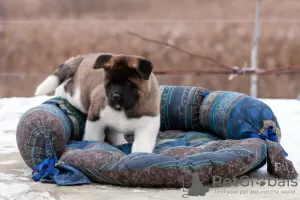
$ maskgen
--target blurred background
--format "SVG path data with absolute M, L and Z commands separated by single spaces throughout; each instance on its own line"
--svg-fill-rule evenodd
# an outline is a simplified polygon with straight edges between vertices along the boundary
M 250 56 L 255 18 L 256 1 L 252 0 L 131 0 L 8 0 L 0 0 L 0 97 L 28 97 L 33 96 L 36 86 L 59 65 L 71 56 L 93 52 L 106 52 L 132 54 L 137 54 L 152 60 L 156 69 L 187 69 L 191 70 L 210 69 L 214 67 L 211 62 L 191 56 L 167 47 L 149 42 L 128 34 L 127 30 L 148 38 L 164 41 L 195 53 L 216 58 L 219 62 L 232 66 L 250 66 Z M 300 66 L 300 4 L 299 0 L 263 0 L 261 10 L 261 32 L 259 47 L 259 68 L 268 69 L 275 69 L 281 67 Z M 186 74 L 171 75 L 167 74 L 157 74 L 159 84 L 185 85 L 201 86 L 213 90 L 228 90 L 250 94 L 250 77 L 242 75 L 230 80 L 227 75 L 221 75 L 205 74 L 197 76 Z M 258 93 L 258 98 L 296 98 L 300 90 L 299 74 L 293 74 L 269 75 L 259 76 Z

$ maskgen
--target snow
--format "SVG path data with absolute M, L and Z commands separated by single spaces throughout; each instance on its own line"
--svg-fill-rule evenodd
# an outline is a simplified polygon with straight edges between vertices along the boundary
M 16 175 L 4 173 L 0 173 L 0 181 L 3 180 L 14 180 L 15 176 Z
M 0 168 L 0 199 L 4 198 L 5 199 L 55 199 L 49 192 L 45 191 L 37 192 L 35 188 L 31 184 L 31 170 L 25 166 L 17 155 L 19 156 L 16 141 L 16 129 L 18 121 L 24 112 L 31 108 L 39 105 L 43 102 L 52 97 L 48 96 L 38 96 L 40 97 L 24 98 L 12 98 L 0 99 Z M 289 155 L 288 159 L 292 161 L 298 172 L 300 172 L 300 150 L 299 146 L 300 138 L 300 101 L 296 100 L 274 99 L 260 99 L 271 107 L 278 119 L 282 133 L 281 143 L 283 147 Z M 266 166 L 254 173 L 257 176 L 262 177 L 267 176 Z M 129 190 L 132 194 L 141 193 L 148 190 L 147 190 L 137 188 Z M 111 187 L 95 185 L 94 188 L 112 191 Z M 19 168 L 15 167 L 19 164 Z M 87 186 L 85 187 L 89 188 L 92 186 Z
M 142 193 L 146 191 L 138 189 L 134 189 L 130 191 L 137 193 Z
M 10 198 L 18 195 L 19 194 L 24 193 L 29 191 L 30 187 L 28 185 L 20 183 L 14 183 L 10 184 L 0 183 L 0 192 L 1 196 L 8 198 Z
M 289 154 L 287 158 L 293 162 L 296 169 L 300 174 L 300 150 L 299 146 L 300 138 L 300 100 L 288 100 L 280 99 L 276 100 L 264 99 L 260 99 L 264 102 L 271 107 L 277 118 L 281 131 L 282 136 L 281 140 L 281 144 L 287 153 Z
M 0 144 L 0 155 L 3 154 L 7 154 L 11 153 L 16 152 L 18 151 L 16 143 L 16 128 L 19 120 L 23 113 L 30 109 L 31 108 L 39 105 L 45 101 L 46 100 L 50 98 L 49 96 L 38 96 L 40 97 L 24 98 L 10 98 L 0 99 L 0 133 L 1 137 Z
M 0 165 L 9 165 L 18 163 L 18 161 L 16 160 L 8 160 L 6 161 L 0 161 Z

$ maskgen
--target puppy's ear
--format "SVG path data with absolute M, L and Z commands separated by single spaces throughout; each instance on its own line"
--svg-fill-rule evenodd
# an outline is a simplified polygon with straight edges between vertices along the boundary
M 144 59 L 140 59 L 138 63 L 137 69 L 136 69 L 138 74 L 145 80 L 148 80 L 151 74 L 153 67 L 152 62 L 148 60 Z
M 96 60 L 93 66 L 93 69 L 99 69 L 101 68 L 108 69 L 113 66 L 112 60 L 113 56 L 110 54 L 101 54 Z

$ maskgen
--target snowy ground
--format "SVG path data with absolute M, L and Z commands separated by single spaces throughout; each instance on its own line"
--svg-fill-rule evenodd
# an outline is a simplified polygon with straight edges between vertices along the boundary
M 50 97 L 42 96 L 44 97 L 26 98 L 18 98 L 0 99 L 0 200 L 14 199 L 19 200 L 36 200 L 51 199 L 55 200 L 100 199 L 131 199 L 135 200 L 148 199 L 185 199 L 181 196 L 187 193 L 180 189 L 153 189 L 133 188 L 119 187 L 95 184 L 86 186 L 66 187 L 57 187 L 57 185 L 36 183 L 31 180 L 31 170 L 25 165 L 18 152 L 15 134 L 18 121 L 22 114 L 30 108 L 38 105 Z M 273 110 L 277 116 L 280 125 L 282 130 L 282 144 L 284 148 L 289 154 L 288 159 L 292 160 L 298 172 L 300 172 L 300 150 L 299 146 L 300 138 L 300 101 L 294 100 L 275 100 L 263 99 Z M 270 199 L 274 200 L 279 199 L 289 199 L 300 200 L 300 183 L 295 187 L 287 186 L 283 187 L 277 186 L 272 187 L 264 186 L 235 187 L 212 189 L 204 196 L 190 197 L 184 196 L 189 199 L 218 199 L 227 200 L 237 199 L 241 200 L 246 199 Z M 252 174 L 256 177 L 262 178 L 268 176 L 265 167 Z

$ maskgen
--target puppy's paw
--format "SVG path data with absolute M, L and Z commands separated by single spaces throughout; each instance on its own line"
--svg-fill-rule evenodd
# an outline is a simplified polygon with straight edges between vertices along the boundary
M 152 153 L 155 147 L 156 141 L 160 126 L 160 115 L 157 116 L 152 118 L 151 117 L 146 126 L 141 127 L 134 132 L 134 141 L 132 147 L 132 153 L 139 152 Z
M 136 152 L 145 153 L 152 153 L 154 148 L 154 145 L 151 143 L 147 143 L 146 141 L 144 142 L 135 142 L 133 143 L 131 153 L 138 153 Z
M 155 131 L 148 130 L 150 129 L 146 129 L 142 131 L 140 131 L 135 133 L 133 145 L 132 143 L 132 153 L 139 152 L 152 153 L 155 147 L 158 131 L 154 130 Z

